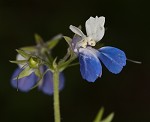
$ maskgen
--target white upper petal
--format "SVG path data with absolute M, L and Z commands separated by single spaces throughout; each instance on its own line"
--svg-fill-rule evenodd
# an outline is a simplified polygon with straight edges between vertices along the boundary
M 95 40 L 97 42 L 101 40 L 103 38 L 105 29 L 104 26 L 105 21 L 105 17 L 101 16 L 102 17 L 98 17 L 96 16 L 95 18 L 91 17 L 87 20 L 85 24 L 87 35 L 88 36 Z
M 17 54 L 16 59 L 17 60 L 26 60 L 24 57 L 19 54 Z M 21 69 L 25 64 L 18 64 L 18 65 Z
M 71 31 L 78 35 L 82 37 L 85 37 L 84 33 L 78 28 L 72 25 L 70 25 L 69 28 Z
M 26 60 L 24 57 L 19 54 L 17 54 L 16 59 L 17 60 Z

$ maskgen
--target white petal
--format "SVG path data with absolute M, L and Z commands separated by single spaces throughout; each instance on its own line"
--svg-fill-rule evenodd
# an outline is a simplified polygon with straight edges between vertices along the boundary
M 69 28 L 71 31 L 78 35 L 82 37 L 85 37 L 84 33 L 78 28 L 72 25 L 70 25 Z
M 102 17 L 98 17 L 96 16 L 95 18 L 91 17 L 87 20 L 85 24 L 87 35 L 93 39 L 97 42 L 101 40 L 104 35 L 105 27 L 104 29 L 105 17 L 101 16 Z
M 17 60 L 26 60 L 24 57 L 19 54 L 17 54 L 16 59 Z M 18 65 L 21 69 L 24 65 L 25 64 L 18 64 Z

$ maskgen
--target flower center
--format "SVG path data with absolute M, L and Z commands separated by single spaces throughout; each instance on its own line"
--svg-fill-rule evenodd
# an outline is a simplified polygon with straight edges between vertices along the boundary
M 76 45 L 74 49 L 74 52 L 78 52 L 78 49 L 81 48 L 87 48 L 87 46 L 95 46 L 96 44 L 96 42 L 92 39 L 90 37 L 86 37 L 84 38 L 80 41 L 76 43 Z
M 86 48 L 88 43 L 86 39 L 83 39 L 80 46 L 84 48 Z

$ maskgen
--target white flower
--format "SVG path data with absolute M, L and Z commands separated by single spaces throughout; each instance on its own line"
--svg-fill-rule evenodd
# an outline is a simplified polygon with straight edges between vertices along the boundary
M 98 17 L 96 16 L 95 18 L 91 17 L 87 20 L 85 24 L 86 30 L 87 35 L 86 35 L 78 28 L 72 25 L 71 24 L 69 28 L 72 30 L 70 31 L 72 31 L 76 34 L 82 38 L 82 40 L 76 45 L 78 49 L 80 47 L 86 48 L 87 46 L 88 45 L 93 46 L 97 45 L 95 44 L 102 39 L 104 35 L 105 30 L 104 25 L 105 21 L 105 17 L 101 16 L 102 17 Z

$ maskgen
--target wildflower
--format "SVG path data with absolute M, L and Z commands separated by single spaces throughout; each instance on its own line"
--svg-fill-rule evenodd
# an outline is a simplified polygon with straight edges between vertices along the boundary
M 18 65 L 18 67 L 14 72 L 11 78 L 11 84 L 13 87 L 18 89 L 23 92 L 27 92 L 31 90 L 33 88 L 37 86 L 39 90 L 40 90 L 46 94 L 50 95 L 53 94 L 53 74 L 52 72 L 45 63 L 44 61 L 49 59 L 44 58 L 44 55 L 45 51 L 49 51 L 46 44 L 40 41 L 39 41 L 37 45 L 38 46 L 31 47 L 27 47 L 21 48 L 24 50 L 17 50 L 18 54 L 19 53 L 16 58 L 16 61 L 10 61 L 13 63 L 17 63 Z M 64 86 L 64 76 L 62 72 L 60 72 L 59 77 L 59 90 L 62 90 Z M 48 43 L 50 48 L 55 45 L 55 43 L 51 41 L 52 42 Z M 52 46 L 49 44 L 52 43 Z M 48 53 L 49 55 L 49 52 Z
M 105 30 L 104 25 L 105 21 L 105 17 L 101 16 L 102 17 L 98 17 L 96 16 L 95 18 L 91 17 L 87 20 L 85 24 L 86 30 L 87 35 L 86 35 L 78 28 L 74 26 L 70 25 L 70 29 L 76 34 L 72 40 L 72 44 L 71 45 L 74 52 L 78 55 L 79 59 L 80 67 L 80 71 L 83 78 L 90 82 L 94 82 L 98 77 L 101 77 L 102 73 L 102 69 L 101 62 L 103 62 L 103 63 L 109 71 L 115 74 L 116 74 L 120 73 L 124 65 L 125 67 L 126 63 L 126 57 L 125 53 L 121 50 L 117 48 L 109 46 L 102 47 L 98 50 L 91 47 L 94 46 L 95 46 L 97 42 L 98 42 L 103 38 Z
M 14 72 L 11 79 L 11 83 L 14 88 L 18 88 L 19 90 L 23 92 L 27 92 L 29 91 L 36 85 L 39 78 L 36 76 L 34 72 L 30 74 L 30 75 L 17 80 L 18 79 L 13 79 L 16 77 L 17 77 L 22 70 L 19 66 Z M 53 93 L 53 78 L 52 80 L 53 75 L 51 71 L 48 71 L 44 76 L 41 82 L 38 86 L 38 89 L 45 93 L 45 94 L 52 95 Z M 64 76 L 61 72 L 60 75 L 59 86 L 59 90 L 62 90 L 64 86 Z M 41 70 L 46 71 L 47 69 L 46 65 L 45 67 L 44 65 L 41 69 Z M 18 86 L 17 84 L 18 81 Z

